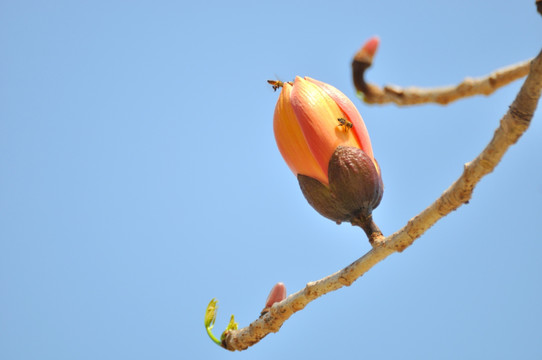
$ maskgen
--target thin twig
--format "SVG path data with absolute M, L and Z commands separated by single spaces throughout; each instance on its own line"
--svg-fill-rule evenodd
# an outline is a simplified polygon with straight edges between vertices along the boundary
M 517 141 L 527 129 L 534 113 L 542 90 L 542 51 L 531 63 L 529 74 L 515 100 L 500 122 L 500 126 L 496 130 L 492 139 L 486 147 L 472 162 L 465 164 L 463 173 L 436 201 L 418 215 L 411 219 L 403 228 L 379 242 L 370 251 L 350 265 L 343 269 L 318 281 L 308 283 L 305 288 L 289 296 L 284 300 L 273 305 L 268 312 L 259 318 L 247 327 L 227 332 L 222 345 L 229 350 L 244 350 L 258 342 L 268 334 L 272 332 L 277 332 L 285 321 L 296 312 L 301 310 L 310 302 L 325 294 L 351 284 L 369 270 L 376 264 L 395 252 L 400 252 L 409 246 L 437 221 L 470 200 L 474 188 L 483 176 L 491 172 L 497 165 L 508 148 Z
M 477 95 L 490 95 L 499 88 L 504 86 L 526 75 L 529 71 L 529 63 L 533 60 L 531 59 L 499 69 L 484 77 L 476 78 L 467 78 L 457 85 L 433 88 L 419 88 L 415 87 L 403 88 L 393 85 L 387 85 L 382 88 L 377 85 L 365 82 L 364 75 L 366 70 L 370 67 L 372 60 L 364 56 L 362 57 L 356 56 L 352 63 L 354 83 L 359 94 L 365 102 L 377 104 L 394 103 L 402 106 L 429 103 L 436 103 L 444 105 L 465 97 Z

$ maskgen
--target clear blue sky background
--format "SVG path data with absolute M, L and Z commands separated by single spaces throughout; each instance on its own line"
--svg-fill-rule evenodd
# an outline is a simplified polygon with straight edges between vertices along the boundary
M 356 99 L 350 76 L 350 58 L 368 37 L 379 34 L 382 44 L 368 79 L 379 84 L 434 86 L 457 83 L 467 76 L 482 76 L 498 68 L 535 56 L 541 49 L 542 19 L 535 11 L 534 1 L 246 1 L 187 2 L 183 1 L 1 1 L 0 6 L 0 359 L 7 359 L 383 359 L 542 359 L 542 233 L 542 117 L 540 108 L 525 136 L 507 153 L 500 166 L 477 186 L 472 201 L 437 224 L 405 252 L 391 256 L 349 287 L 325 296 L 292 317 L 281 329 L 247 351 L 233 354 L 212 344 L 203 328 L 203 313 L 211 297 L 220 299 L 216 333 L 222 332 L 232 312 L 242 327 L 256 319 L 274 282 L 283 281 L 290 293 L 347 265 L 371 249 L 362 231 L 347 224 L 339 226 L 319 216 L 304 200 L 297 183 L 277 151 L 272 130 L 272 117 L 277 96 L 265 80 L 307 75 L 334 85 L 354 100 L 365 120 L 384 176 L 385 197 L 373 216 L 385 234 L 393 233 L 440 195 L 461 173 L 463 164 L 473 159 L 487 143 L 520 86 L 520 80 L 488 97 L 469 98 L 445 107 L 432 105 L 418 107 L 368 106 Z

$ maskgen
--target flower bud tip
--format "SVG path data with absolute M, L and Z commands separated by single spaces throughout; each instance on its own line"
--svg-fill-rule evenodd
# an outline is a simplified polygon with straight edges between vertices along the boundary
M 373 36 L 365 42 L 365 43 L 361 48 L 355 55 L 354 60 L 363 63 L 371 64 L 374 56 L 379 46 L 380 40 L 378 36 Z
M 375 54 L 378 48 L 380 41 L 379 37 L 377 36 L 373 36 L 363 45 L 362 50 L 366 52 L 368 56 L 372 58 Z
M 271 290 L 266 300 L 265 307 L 262 311 L 262 315 L 266 313 L 272 305 L 285 299 L 286 297 L 286 289 L 285 285 L 281 282 L 280 282 L 276 284 L 275 284 Z

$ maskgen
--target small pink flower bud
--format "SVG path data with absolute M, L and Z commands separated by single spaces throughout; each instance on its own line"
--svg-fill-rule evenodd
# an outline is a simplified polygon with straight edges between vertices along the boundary
M 274 303 L 279 302 L 285 299 L 286 297 L 286 289 L 285 285 L 281 282 L 280 282 L 276 284 L 275 284 L 271 290 L 266 301 L 265 307 L 271 307 Z
M 370 59 L 372 60 L 378 48 L 380 41 L 380 40 L 377 36 L 373 36 L 364 44 L 358 54 L 362 53 Z
M 265 306 L 261 313 L 262 315 L 268 312 L 272 305 L 285 299 L 286 297 L 286 289 L 285 285 L 281 282 L 275 284 L 271 290 L 266 300 Z
M 370 84 L 366 84 L 364 78 L 364 74 L 367 69 L 371 66 L 380 42 L 379 38 L 376 35 L 367 40 L 361 48 L 355 55 L 352 62 L 352 74 L 355 87 L 357 91 L 365 94 L 372 91 Z

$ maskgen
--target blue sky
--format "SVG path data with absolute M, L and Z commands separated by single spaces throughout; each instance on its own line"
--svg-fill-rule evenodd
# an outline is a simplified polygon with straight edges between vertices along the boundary
M 242 327 L 256 319 L 273 284 L 282 280 L 290 293 L 351 263 L 371 248 L 362 231 L 347 224 L 339 226 L 319 216 L 304 200 L 296 181 L 277 151 L 272 130 L 272 117 L 277 96 L 265 80 L 307 75 L 334 85 L 354 100 L 368 127 L 385 185 L 384 199 L 373 216 L 385 235 L 394 232 L 427 206 L 459 176 L 463 166 L 484 148 L 521 85 L 520 80 L 488 97 L 472 97 L 444 107 L 435 105 L 404 108 L 366 105 L 356 99 L 350 76 L 350 58 L 369 36 L 379 35 L 382 44 L 367 78 L 378 84 L 433 86 L 452 84 L 534 56 L 540 51 L 541 20 L 532 1 L 329 1 L 217 2 L 149 1 L 2 1 L 0 13 L 0 359 L 277 359 L 303 358 L 440 359 L 532 359 L 542 357 L 542 275 L 540 222 L 542 213 L 542 117 L 538 111 L 529 130 L 505 156 L 500 166 L 476 187 L 472 201 L 435 225 L 410 248 L 383 261 L 350 287 L 322 297 L 294 316 L 280 330 L 245 352 L 230 353 L 214 345 L 205 334 L 202 314 L 213 296 L 220 300 L 216 331 L 220 333 L 233 313 Z

